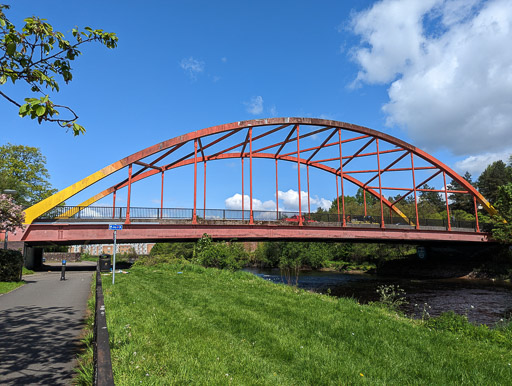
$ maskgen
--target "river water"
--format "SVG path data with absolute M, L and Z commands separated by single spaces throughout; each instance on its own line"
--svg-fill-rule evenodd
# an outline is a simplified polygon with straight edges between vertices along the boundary
M 298 287 L 320 293 L 329 293 L 333 296 L 346 297 L 352 297 L 363 303 L 380 300 L 376 289 L 382 285 L 397 285 L 404 290 L 407 302 L 403 309 L 407 314 L 416 317 L 421 317 L 424 311 L 428 312 L 430 316 L 437 316 L 443 312 L 451 310 L 459 314 L 466 315 L 470 322 L 492 326 L 504 319 L 512 317 L 512 283 L 487 280 L 449 279 L 416 280 L 412 279 L 393 278 L 364 274 L 350 274 L 334 272 L 309 271 L 300 273 Z M 283 279 L 278 269 L 261 269 L 247 268 L 245 270 L 272 282 L 283 283 Z

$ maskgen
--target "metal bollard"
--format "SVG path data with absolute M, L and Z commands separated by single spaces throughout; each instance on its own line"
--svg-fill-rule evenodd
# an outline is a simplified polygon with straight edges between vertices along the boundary
M 66 264 L 66 260 L 62 260 L 61 279 L 60 277 L 61 282 L 62 280 L 66 280 L 65 277 Z

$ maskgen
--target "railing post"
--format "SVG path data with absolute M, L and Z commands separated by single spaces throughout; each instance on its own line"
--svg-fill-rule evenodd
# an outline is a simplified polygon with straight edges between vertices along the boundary
M 244 192 L 244 156 L 242 153 L 241 160 L 241 166 L 242 174 L 241 172 L 242 191 L 242 221 L 246 220 L 245 219 L 244 204 L 245 199 Z
M 309 180 L 309 164 L 306 165 L 307 173 L 307 183 L 308 201 L 308 219 L 311 220 L 311 216 L 310 201 L 310 197 Z
M 296 127 L 297 143 L 297 163 L 298 169 L 297 167 L 298 173 L 298 195 L 299 215 L 299 226 L 303 225 L 302 217 L 301 198 L 301 190 L 300 169 L 300 165 L 301 167 L 300 160 L 300 146 L 299 139 L 300 141 L 299 130 L 299 126 L 297 123 Z
M 411 162 L 412 178 L 413 182 L 414 202 L 415 206 L 416 222 L 416 227 L 415 227 L 417 230 L 420 229 L 419 219 L 417 201 L 417 194 L 416 187 L 415 178 L 414 159 L 412 151 L 410 154 L 411 156 Z
M 115 189 L 113 193 L 113 206 L 112 217 L 114 220 L 115 216 L 115 212 L 116 200 L 116 195 L 117 189 Z
M 342 226 L 345 227 L 346 225 L 345 213 L 344 196 L 344 189 L 343 172 L 342 151 L 341 133 L 341 129 L 338 129 L 339 143 L 339 147 L 340 167 L 340 183 L 341 187 L 342 207 Z
M 161 177 L 161 198 L 160 215 L 160 219 L 164 218 L 163 217 L 163 204 L 164 186 L 164 171 L 162 168 Z
M 450 213 L 449 208 L 447 191 L 446 178 L 446 174 L 443 170 L 444 189 L 445 193 L 445 198 L 447 215 L 447 219 L 448 231 L 452 231 L 451 230 Z
M 377 157 L 378 170 L 379 188 L 380 201 L 381 213 L 381 227 L 383 228 L 385 227 L 384 220 L 383 206 L 382 187 L 381 177 L 380 158 L 379 144 L 379 140 L 378 138 L 376 139 Z
M 366 191 L 363 187 L 363 194 L 364 210 L 364 215 L 366 218 L 367 214 L 367 208 L 366 195 Z
M 252 187 L 253 183 L 252 174 L 252 127 L 250 127 L 249 130 L 250 151 L 250 224 L 253 224 L 253 191 Z
M 125 224 L 130 224 L 130 209 L 131 195 L 131 191 L 132 171 L 132 164 L 129 164 L 129 168 L 128 171 L 129 175 L 128 182 L 128 188 L 127 207 Z
M 206 169 L 207 164 L 205 159 L 204 162 L 204 176 L 203 189 L 204 187 L 203 196 L 203 217 L 206 221 Z
M 193 210 L 192 223 L 195 224 L 197 223 L 196 209 L 197 187 L 197 137 L 194 141 L 194 205 Z
M 337 177 L 338 179 L 337 173 L 335 173 L 336 183 L 336 191 L 337 209 L 337 219 L 339 223 L 340 221 L 340 211 L 339 198 L 338 181 Z
M 276 220 L 279 220 L 279 206 L 278 187 L 278 161 L 276 156 L 275 161 L 276 179 Z

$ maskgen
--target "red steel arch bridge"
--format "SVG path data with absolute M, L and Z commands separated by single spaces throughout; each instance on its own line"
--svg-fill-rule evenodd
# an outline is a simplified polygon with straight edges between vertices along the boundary
M 392 136 L 369 128 L 331 120 L 308 118 L 271 118 L 229 123 L 196 131 L 170 139 L 144 149 L 109 165 L 25 210 L 26 229 L 9 238 L 31 244 L 52 243 L 70 244 L 88 242 L 98 243 L 111 241 L 112 235 L 107 223 L 124 223 L 124 230 L 117 235 L 120 241 L 148 241 L 197 239 L 205 232 L 218 239 L 260 240 L 267 239 L 334 240 L 408 242 L 489 242 L 491 237 L 482 228 L 478 216 L 479 208 L 493 215 L 497 212 L 474 187 L 450 168 L 423 150 Z M 240 208 L 208 209 L 206 200 L 212 184 L 207 185 L 207 164 L 236 161 L 241 167 L 240 175 L 224 172 L 225 182 L 217 174 L 214 186 L 218 188 L 236 182 L 241 192 Z M 186 167 L 193 175 L 193 195 L 190 208 L 164 208 L 164 179 L 173 178 L 172 173 Z M 160 179 L 160 206 L 153 208 L 132 207 L 132 186 L 150 179 Z M 263 165 L 265 160 L 265 185 L 275 191 L 275 207 L 270 210 L 255 210 L 253 191 L 256 182 L 253 176 Z M 474 221 L 459 221 L 450 210 L 449 199 L 450 194 L 468 195 L 474 209 Z M 436 193 L 444 199 L 445 216 L 430 219 L 422 210 L 421 195 L 428 192 Z M 280 185 L 283 178 L 295 180 L 297 206 L 294 213 L 279 207 Z M 313 191 L 322 195 L 324 190 L 335 191 L 336 213 L 312 210 Z M 91 193 L 89 198 L 74 207 L 61 204 L 83 190 Z M 111 186 L 98 192 L 94 190 L 96 182 L 114 175 L 118 178 Z M 362 191 L 362 200 L 355 210 L 354 201 L 346 192 Z M 116 205 L 116 198 L 120 190 L 126 191 L 126 206 Z M 455 181 L 460 188 L 456 190 L 448 189 L 447 179 Z M 177 180 L 172 189 L 182 189 L 184 183 Z M 99 206 L 98 201 L 105 202 L 111 196 L 111 204 Z M 409 212 L 404 211 L 402 203 L 409 202 Z M 310 183 L 310 176 L 314 173 L 317 183 Z

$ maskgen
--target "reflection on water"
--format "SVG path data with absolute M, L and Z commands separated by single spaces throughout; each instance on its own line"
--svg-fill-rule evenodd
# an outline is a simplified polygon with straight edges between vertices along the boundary
M 352 297 L 363 303 L 371 301 L 376 301 L 380 298 L 376 292 L 377 286 L 394 284 L 405 290 L 408 305 L 404 307 L 404 311 L 410 315 L 420 316 L 425 302 L 431 316 L 436 316 L 443 312 L 451 310 L 457 313 L 466 315 L 471 322 L 493 325 L 501 319 L 510 317 L 512 313 L 512 285 L 508 283 L 483 280 L 446 279 L 424 280 L 403 279 L 383 277 L 363 274 L 347 274 L 335 272 L 312 272 L 301 272 L 299 279 L 299 287 L 321 293 L 326 293 L 330 289 L 331 296 Z M 283 280 L 278 269 L 267 270 L 250 268 L 245 270 L 265 279 L 282 284 Z

